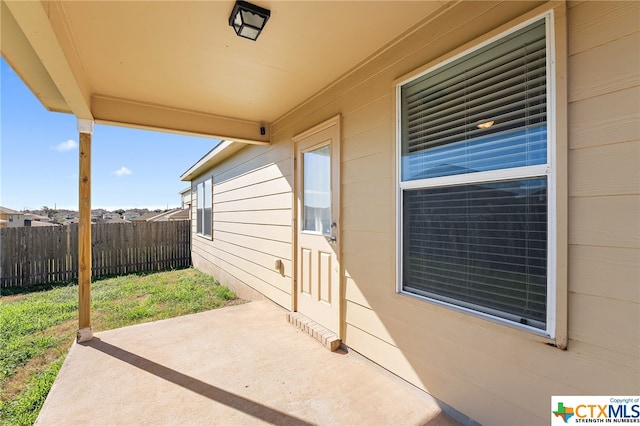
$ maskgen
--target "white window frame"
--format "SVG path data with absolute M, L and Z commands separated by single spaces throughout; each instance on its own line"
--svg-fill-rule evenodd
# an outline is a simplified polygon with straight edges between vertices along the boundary
M 505 31 L 471 47 L 456 55 L 396 82 L 394 87 L 396 98 L 396 174 L 396 257 L 396 292 L 401 295 L 411 297 L 533 333 L 552 339 L 556 338 L 556 330 L 557 255 L 556 251 L 558 230 L 557 223 L 557 143 L 556 52 L 554 10 L 552 9 L 511 27 Z M 544 330 L 489 314 L 403 290 L 402 282 L 403 272 L 403 210 L 402 199 L 404 190 L 434 187 L 443 187 L 492 181 L 511 180 L 521 178 L 531 178 L 547 176 L 547 288 L 546 311 L 546 329 Z M 545 20 L 547 51 L 547 163 L 538 165 L 416 180 L 403 182 L 401 177 L 402 171 L 402 118 L 401 114 L 402 96 L 402 86 L 442 67 L 460 58 L 464 57 L 541 19 Z
M 207 178 L 197 183 L 195 187 L 196 189 L 196 234 L 200 237 L 212 240 L 213 238 L 213 177 L 207 177 Z M 204 195 L 206 188 L 206 182 L 210 182 L 211 190 L 209 195 L 210 197 L 211 222 L 209 227 L 211 232 L 208 234 L 206 233 L 205 224 L 205 206 L 201 204 L 204 201 L 200 199 L 199 192 L 200 186 L 202 186 L 202 192 Z M 198 222 L 201 221 L 202 225 L 202 232 L 198 232 Z M 202 215 L 200 218 L 200 208 L 202 211 Z M 202 208 L 199 207 L 202 205 Z M 206 194 L 205 197 L 206 200 Z

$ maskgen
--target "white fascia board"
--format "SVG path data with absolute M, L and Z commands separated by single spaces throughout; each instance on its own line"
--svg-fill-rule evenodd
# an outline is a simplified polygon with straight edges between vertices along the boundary
M 246 146 L 246 144 L 232 141 L 230 140 L 222 140 L 219 144 L 192 166 L 184 173 L 180 177 L 182 181 L 191 181 L 208 170 Z

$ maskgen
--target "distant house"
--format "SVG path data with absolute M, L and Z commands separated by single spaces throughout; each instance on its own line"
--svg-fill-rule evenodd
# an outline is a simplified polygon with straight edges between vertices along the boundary
M 25 213 L 25 221 L 38 222 L 51 222 L 51 218 L 45 215 L 40 215 L 33 213 Z
M 33 213 L 25 213 L 24 227 L 41 227 L 60 226 L 57 224 L 52 222 L 51 218 L 45 215 L 41 215 Z
M 106 220 L 121 219 L 122 219 L 122 216 L 120 214 L 116 213 L 105 213 L 104 215 L 103 213 L 102 219 Z
M 149 221 L 153 221 L 153 219 L 163 214 L 163 212 L 150 212 L 143 214 L 131 220 L 134 222 Z
M 178 209 L 178 211 L 174 212 L 172 212 L 172 214 L 168 216 L 168 220 L 172 221 L 183 220 L 189 220 L 190 218 L 190 214 L 191 212 L 189 208 L 184 208 L 182 209 Z
M 184 209 L 190 209 L 192 201 L 191 188 L 192 187 L 188 187 L 181 191 L 180 192 L 181 204 L 181 208 Z
M 20 227 L 24 226 L 25 220 L 25 214 L 15 210 L 0 206 L 0 228 L 9 228 Z
M 73 219 L 77 219 L 78 215 L 77 213 L 65 212 L 59 212 L 54 215 L 53 221 L 57 223 L 64 223 L 68 221 Z
M 137 211 L 133 210 L 128 210 L 130 211 L 125 211 L 122 216 L 122 220 L 123 219 L 127 221 L 131 221 L 141 216 L 141 213 Z

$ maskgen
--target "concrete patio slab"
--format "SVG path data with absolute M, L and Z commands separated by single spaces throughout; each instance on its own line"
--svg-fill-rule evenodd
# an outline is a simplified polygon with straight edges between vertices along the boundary
M 417 425 L 422 424 L 449 425 L 457 423 L 442 412 L 434 399 L 396 378 L 384 373 L 367 361 L 341 351 L 330 352 L 315 340 L 287 323 L 284 310 L 267 301 L 258 301 L 212 311 L 97 333 L 91 342 L 73 345 L 37 419 L 36 425 L 238 425 L 261 424 L 296 425 Z

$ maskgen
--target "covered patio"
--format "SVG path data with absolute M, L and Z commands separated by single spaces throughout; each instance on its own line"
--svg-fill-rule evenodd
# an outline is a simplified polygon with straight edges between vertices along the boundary
M 445 414 L 436 400 L 355 354 L 342 351 L 330 352 L 315 340 L 286 322 L 286 311 L 269 301 L 255 301 L 246 304 L 160 321 L 96 333 L 91 341 L 73 345 L 35 424 L 41 425 L 104 424 L 204 425 L 219 424 L 339 425 L 377 424 L 452 425 L 458 422 Z
M 209 137 L 236 144 L 238 150 L 247 145 L 271 146 L 275 124 L 357 69 L 360 64 L 377 59 L 382 49 L 417 24 L 445 10 L 450 2 L 367 2 L 366 18 L 361 4 L 353 2 L 332 3 L 330 8 L 321 2 L 259 2 L 258 6 L 270 8 L 271 19 L 257 43 L 237 36 L 228 21 L 235 2 L 85 2 L 51 1 L 22 2 L 1 0 L 2 37 L 1 54 L 48 110 L 73 114 L 78 120 L 79 146 L 79 305 L 78 342 L 73 346 L 41 412 L 37 424 L 425 424 L 452 424 L 431 397 L 346 352 L 331 353 L 311 338 L 286 323 L 286 310 L 263 301 L 201 314 L 93 334 L 91 318 L 91 146 L 95 123 Z
M 246 16 L 252 17 L 255 6 L 269 15 L 269 26 L 258 41 L 239 36 L 233 16 L 242 2 L 226 1 L 146 2 L 2 1 L 0 5 L 2 36 L 0 51 L 3 57 L 48 110 L 73 114 L 78 119 L 79 159 L 78 181 L 79 209 L 78 267 L 79 299 L 78 342 L 90 341 L 93 336 L 91 321 L 91 248 L 92 140 L 95 123 L 207 137 L 235 144 L 234 151 L 249 145 L 271 146 L 276 123 L 300 108 L 365 62 L 376 60 L 383 48 L 415 25 L 446 10 L 455 1 L 403 2 L 366 2 L 366 19 L 362 19 L 365 3 L 347 2 L 283 2 L 262 1 L 250 7 Z

